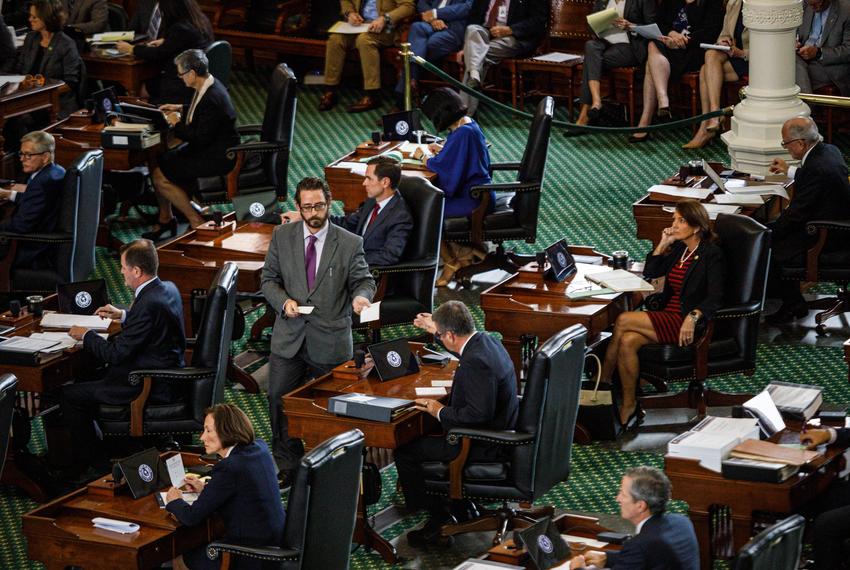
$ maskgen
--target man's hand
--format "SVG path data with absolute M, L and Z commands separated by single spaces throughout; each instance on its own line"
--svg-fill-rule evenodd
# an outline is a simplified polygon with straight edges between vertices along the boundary
M 731 40 L 727 38 L 723 38 L 725 39 L 718 40 L 716 43 L 719 45 L 733 46 L 733 44 Z
M 169 112 L 165 114 L 165 118 L 168 124 L 172 127 L 176 126 L 180 122 L 182 118 L 181 113 L 177 112 Z
M 374 33 L 380 33 L 384 30 L 386 23 L 386 19 L 382 16 L 381 16 L 369 23 L 368 31 Z
M 769 172 L 776 174 L 782 174 L 787 175 L 788 171 L 788 166 L 787 162 L 779 158 L 775 158 L 772 162 L 769 168 Z
M 686 315 L 680 328 L 679 341 L 679 346 L 683 347 L 688 346 L 693 342 L 694 338 L 695 323 L 693 321 L 690 317 Z
M 432 319 L 431 313 L 418 313 L 414 321 L 413 325 L 431 334 L 436 334 L 437 328 Z
M 437 418 L 439 410 L 445 406 L 434 399 L 422 399 L 418 398 L 414 400 L 415 408 L 418 410 L 424 411 L 436 418 Z
M 604 568 L 606 565 L 607 556 L 604 552 L 591 550 L 584 553 L 584 559 L 588 565 L 594 565 L 600 568 Z
M 437 31 L 441 31 L 447 29 L 448 27 L 446 23 L 442 20 L 438 19 L 436 19 L 430 22 L 433 30 Z
M 374 368 L 374 361 L 370 354 L 366 354 L 364 360 L 363 366 L 358 370 L 358 375 L 361 380 L 366 379 Z
M 496 39 L 504 37 L 508 37 L 512 35 L 512 29 L 508 26 L 495 26 L 489 29 L 491 37 Z
M 299 211 L 290 211 L 281 214 L 281 219 L 282 223 L 288 223 L 300 221 L 303 219 Z
M 98 308 L 95 312 L 96 315 L 103 318 L 108 318 L 114 320 L 120 320 L 123 312 L 122 310 L 110 304 L 106 305 Z
M 84 327 L 76 326 L 72 326 L 68 332 L 68 335 L 78 341 L 81 341 L 89 329 Z
M 284 304 L 284 313 L 287 318 L 296 318 L 300 316 L 300 314 L 298 311 L 298 303 L 292 299 L 288 299 Z
M 168 112 L 178 112 L 182 111 L 183 106 L 179 104 L 163 104 L 158 107 L 159 111 Z
M 813 45 L 806 45 L 799 48 L 797 52 L 800 57 L 806 61 L 810 61 L 816 58 L 818 47 Z
M 164 38 L 160 38 L 147 42 L 146 46 L 150 47 L 157 47 L 161 46 L 164 42 Z
M 11 199 L 12 190 L 0 189 L 0 200 L 6 201 Z
M 808 449 L 814 449 L 821 445 L 828 443 L 831 438 L 831 434 L 830 430 L 824 429 L 810 429 L 800 433 L 800 439 L 802 443 L 806 445 Z
M 434 10 L 428 10 L 424 12 L 423 11 L 420 15 L 422 20 L 423 21 L 427 23 L 431 23 L 436 20 L 435 16 L 434 15 Z
M 572 570 L 577 570 L 585 568 L 587 564 L 583 555 L 578 555 L 570 560 L 569 569 Z
M 128 42 L 122 41 L 118 41 L 115 46 L 117 50 L 123 54 L 129 54 L 133 53 L 134 46 Z
M 352 301 L 352 307 L 355 313 L 359 315 L 363 309 L 367 308 L 371 305 L 370 301 L 364 297 L 360 296 L 356 296 Z
M 182 491 L 175 487 L 171 487 L 168 491 L 165 500 L 166 504 L 178 499 L 182 499 Z
M 430 143 L 428 146 L 429 151 L 434 155 L 436 155 L 442 150 L 443 146 L 444 145 L 434 142 L 436 143 Z
M 359 13 L 355 11 L 351 11 L 348 15 L 347 20 L 350 25 L 356 26 L 360 25 L 364 23 L 364 21 L 362 17 Z

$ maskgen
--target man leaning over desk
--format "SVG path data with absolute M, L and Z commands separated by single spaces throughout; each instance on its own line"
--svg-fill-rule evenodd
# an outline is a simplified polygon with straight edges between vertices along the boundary
M 322 179 L 306 177 L 297 184 L 294 197 L 303 221 L 278 226 L 274 229 L 261 276 L 262 293 L 277 315 L 272 333 L 269 361 L 269 413 L 273 437 L 273 453 L 284 485 L 288 484 L 304 452 L 303 442 L 289 437 L 287 420 L 282 410 L 281 397 L 304 383 L 308 378 L 321 376 L 352 357 L 353 351 L 351 311 L 358 314 L 368 306 L 377 288 L 364 258 L 363 239 L 328 221 L 328 212 L 332 200 L 330 191 Z

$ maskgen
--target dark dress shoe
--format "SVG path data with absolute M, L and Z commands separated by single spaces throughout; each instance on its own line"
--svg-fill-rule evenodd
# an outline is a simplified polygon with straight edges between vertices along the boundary
M 355 103 L 347 108 L 347 112 L 352 113 L 356 113 L 363 112 L 375 109 L 379 107 L 380 105 L 379 101 L 371 96 L 367 95 L 359 100 Z
M 656 115 L 656 123 L 665 123 L 672 122 L 673 118 L 669 107 L 665 107 L 663 108 L 659 108 Z
M 337 95 L 335 91 L 326 91 L 323 95 L 321 99 L 318 107 L 319 111 L 326 111 L 332 109 L 336 105 L 337 101 Z
M 451 522 L 455 522 L 452 517 L 447 518 L 443 517 L 431 517 L 421 529 L 409 531 L 407 534 L 407 541 L 410 546 L 415 548 L 419 548 L 431 545 L 451 546 L 454 537 L 440 537 L 440 530 L 442 525 Z
M 598 124 L 601 117 L 601 108 L 591 107 L 588 111 L 587 115 L 588 119 L 588 125 L 594 126 Z
M 177 233 L 177 219 L 173 217 L 165 224 L 158 224 L 157 229 L 141 234 L 143 238 L 148 239 L 154 242 L 161 240 L 165 237 L 175 237 Z
M 290 487 L 294 481 L 295 477 L 295 470 L 281 470 L 278 472 L 279 488 L 284 489 Z
M 638 133 L 633 134 L 628 137 L 628 142 L 633 144 L 637 143 L 641 143 L 650 140 L 650 133 L 646 132 L 648 133 L 643 133 L 643 136 L 638 136 Z
M 808 306 L 804 302 L 790 306 L 782 305 L 779 310 L 765 318 L 766 322 L 772 325 L 786 324 L 794 320 L 803 318 L 808 315 Z

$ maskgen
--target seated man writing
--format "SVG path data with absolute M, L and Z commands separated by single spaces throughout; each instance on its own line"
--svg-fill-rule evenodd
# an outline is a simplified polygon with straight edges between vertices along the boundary
M 376 156 L 369 161 L 363 183 L 367 198 L 356 212 L 343 216 L 330 216 L 331 222 L 363 238 L 363 247 L 366 261 L 369 267 L 394 265 L 400 260 L 413 227 L 412 217 L 409 208 L 397 189 L 401 176 L 401 166 L 396 160 L 383 156 Z M 296 210 L 281 214 L 284 222 L 301 221 L 303 216 Z
M 127 378 L 132 370 L 183 367 L 186 342 L 184 333 L 182 300 L 174 283 L 161 281 L 157 276 L 158 260 L 156 249 L 150 240 L 140 239 L 121 247 L 121 271 L 127 286 L 135 292 L 131 308 L 125 311 L 108 304 L 95 312 L 99 316 L 121 321 L 122 333 L 107 341 L 93 331 L 80 327 L 70 328 L 69 335 L 83 341 L 85 349 L 107 366 L 103 378 L 95 381 L 79 381 L 63 386 L 60 400 L 63 418 L 73 436 L 76 466 L 81 472 L 103 462 L 106 458 L 95 435 L 93 422 L 100 404 L 125 405 L 137 398 L 142 389 L 142 384 L 131 385 Z M 168 403 L 179 399 L 181 395 L 174 393 L 172 384 L 154 382 L 148 400 L 152 403 Z M 95 468 L 93 476 L 103 473 Z
M 19 153 L 23 172 L 28 175 L 25 191 L 20 192 L 0 188 L 0 200 L 13 202 L 14 207 L 9 218 L 0 222 L 0 233 L 5 232 L 23 234 L 53 232 L 56 227 L 65 173 L 65 169 L 54 163 L 55 141 L 53 135 L 40 131 L 34 131 L 21 138 L 21 149 Z M 14 263 L 15 267 L 35 268 L 44 263 L 44 253 L 49 245 L 23 242 L 18 244 Z M 0 245 L 0 260 L 6 256 L 6 246 Z

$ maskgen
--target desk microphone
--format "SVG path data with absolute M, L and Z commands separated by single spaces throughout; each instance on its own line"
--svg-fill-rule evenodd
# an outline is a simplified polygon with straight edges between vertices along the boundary
M 359 349 L 354 352 L 354 366 L 358 369 L 362 368 L 365 362 L 365 358 L 366 354 L 364 350 Z

